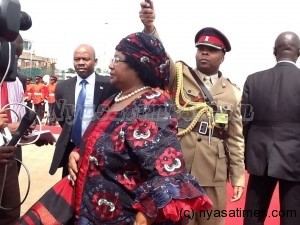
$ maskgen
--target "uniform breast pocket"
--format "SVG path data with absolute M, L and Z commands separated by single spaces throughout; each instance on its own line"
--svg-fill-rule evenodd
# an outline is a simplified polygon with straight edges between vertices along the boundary
M 227 177 L 227 160 L 223 143 L 221 142 L 223 141 L 219 141 L 217 146 L 218 150 L 218 156 L 216 162 L 216 167 L 215 176 L 214 180 L 215 182 L 226 181 Z
M 197 99 L 199 96 L 199 89 L 196 88 L 191 85 L 187 84 L 184 84 L 184 90 L 187 97 L 188 95 L 189 99 L 189 100 L 194 101 L 196 97 Z

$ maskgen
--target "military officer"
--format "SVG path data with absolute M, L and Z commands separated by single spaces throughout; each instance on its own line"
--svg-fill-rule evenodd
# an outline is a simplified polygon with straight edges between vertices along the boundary
M 236 201 L 240 199 L 243 192 L 245 179 L 244 156 L 244 140 L 242 132 L 242 119 L 240 109 L 242 92 L 227 79 L 219 70 L 220 65 L 224 62 L 225 53 L 231 51 L 231 46 L 229 41 L 223 33 L 216 29 L 211 27 L 207 27 L 200 30 L 195 37 L 195 45 L 197 49 L 196 56 L 196 68 L 192 69 L 183 62 L 177 62 L 175 69 L 171 68 L 171 73 L 169 90 L 174 99 L 178 113 L 179 129 L 178 135 L 185 159 L 187 168 L 191 174 L 195 176 L 213 202 L 213 210 L 210 216 L 202 212 L 197 214 L 188 224 L 222 225 L 225 224 L 225 216 L 222 217 L 221 210 L 226 210 L 227 196 L 226 180 L 230 180 L 233 190 L 233 196 L 231 196 L 231 201 Z M 155 15 L 152 2 L 148 3 L 142 1 L 141 5 L 140 18 L 144 26 L 144 32 L 159 37 L 154 24 Z M 175 67 L 172 63 L 171 67 Z

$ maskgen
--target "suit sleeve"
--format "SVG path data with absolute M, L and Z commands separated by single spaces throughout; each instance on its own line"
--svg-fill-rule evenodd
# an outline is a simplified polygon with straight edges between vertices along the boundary
M 244 85 L 243 92 L 241 109 L 243 120 L 243 132 L 245 139 L 245 143 L 247 140 L 248 132 L 254 115 L 252 106 L 251 106 L 249 98 L 249 77 L 248 77 Z

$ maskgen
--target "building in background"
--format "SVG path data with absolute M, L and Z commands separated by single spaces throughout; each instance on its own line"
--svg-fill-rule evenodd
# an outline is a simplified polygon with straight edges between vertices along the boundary
M 19 57 L 18 64 L 18 68 L 20 72 L 24 74 L 28 77 L 34 78 L 36 75 L 42 75 L 42 76 L 46 74 L 51 75 L 49 76 L 54 75 L 58 77 L 58 79 L 64 79 L 57 74 L 56 64 L 57 60 L 55 58 L 51 58 L 43 56 L 39 56 L 35 54 L 35 52 L 32 48 L 32 41 L 25 39 L 24 40 L 23 46 L 24 46 L 22 55 Z

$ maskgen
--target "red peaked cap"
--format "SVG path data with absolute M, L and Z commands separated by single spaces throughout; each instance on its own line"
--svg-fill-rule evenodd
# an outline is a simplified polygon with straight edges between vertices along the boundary
M 195 39 L 195 46 L 197 47 L 200 45 L 204 45 L 216 48 L 225 51 L 223 52 L 228 52 L 231 50 L 231 46 L 229 41 L 225 35 L 220 31 L 212 27 L 207 27 L 202 29 L 196 34 Z

